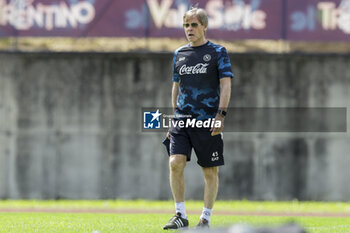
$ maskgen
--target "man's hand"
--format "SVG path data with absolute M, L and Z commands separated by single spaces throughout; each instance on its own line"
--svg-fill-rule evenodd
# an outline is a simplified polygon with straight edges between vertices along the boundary
M 218 135 L 219 134 L 223 131 L 224 125 L 224 116 L 223 116 L 220 114 L 216 114 L 214 121 L 214 125 L 213 126 L 210 130 L 212 132 L 211 135 L 212 136 Z M 221 122 L 221 126 L 217 128 L 215 126 L 217 121 L 220 121 Z
M 166 137 L 170 140 L 170 134 L 168 130 Z

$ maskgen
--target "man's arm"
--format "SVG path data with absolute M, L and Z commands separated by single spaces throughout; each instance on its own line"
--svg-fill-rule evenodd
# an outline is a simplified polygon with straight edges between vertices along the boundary
M 227 111 L 227 109 L 229 104 L 231 93 L 231 77 L 220 78 L 220 93 L 219 110 L 222 110 Z M 217 113 L 215 119 L 217 121 L 221 121 L 221 127 L 219 128 L 214 128 L 216 127 L 211 128 L 212 133 L 210 134 L 213 136 L 220 134 L 223 130 L 224 126 L 224 120 L 225 116 L 221 115 L 222 114 Z
M 221 79 L 220 80 L 220 95 L 219 110 L 223 110 L 227 111 L 228 106 L 229 104 L 231 93 L 231 79 L 230 77 L 226 77 Z
M 175 113 L 175 109 L 177 105 L 177 100 L 179 89 L 179 83 L 177 82 L 173 82 L 172 91 L 172 103 L 173 113 Z M 167 136 L 170 140 L 170 134 L 168 131 Z
M 172 102 L 173 114 L 175 111 L 175 109 L 177 105 L 177 99 L 179 91 L 179 83 L 177 82 L 173 82 L 172 91 Z

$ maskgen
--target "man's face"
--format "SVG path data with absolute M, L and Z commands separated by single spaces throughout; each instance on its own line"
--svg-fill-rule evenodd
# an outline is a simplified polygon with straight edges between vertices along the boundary
M 199 22 L 196 16 L 192 16 L 194 17 L 188 18 L 184 21 L 184 28 L 187 40 L 193 44 L 191 45 L 198 45 L 204 41 L 205 39 L 205 32 L 206 28 Z

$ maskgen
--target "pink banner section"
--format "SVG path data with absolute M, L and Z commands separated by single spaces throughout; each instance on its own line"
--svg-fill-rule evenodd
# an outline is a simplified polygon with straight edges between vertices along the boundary
M 182 22 L 183 14 L 194 4 L 198 2 L 198 6 L 206 10 L 209 17 L 208 38 L 229 40 L 240 39 L 275 39 L 315 41 L 348 41 L 350 37 L 350 0 L 202 0 L 197 2 L 189 0 L 134 0 L 130 1 L 114 0 L 0 0 L 0 37 L 9 37 L 13 36 L 20 37 L 30 36 L 35 37 L 132 37 L 162 37 L 179 38 L 184 37 Z

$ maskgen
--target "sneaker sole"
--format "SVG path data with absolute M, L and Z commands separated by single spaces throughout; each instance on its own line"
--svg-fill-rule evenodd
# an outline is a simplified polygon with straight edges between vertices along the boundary
M 186 230 L 190 228 L 187 226 L 185 227 L 183 227 L 175 229 L 168 229 L 170 228 L 166 229 L 163 228 L 163 230 L 168 230 L 173 231 L 182 230 Z

